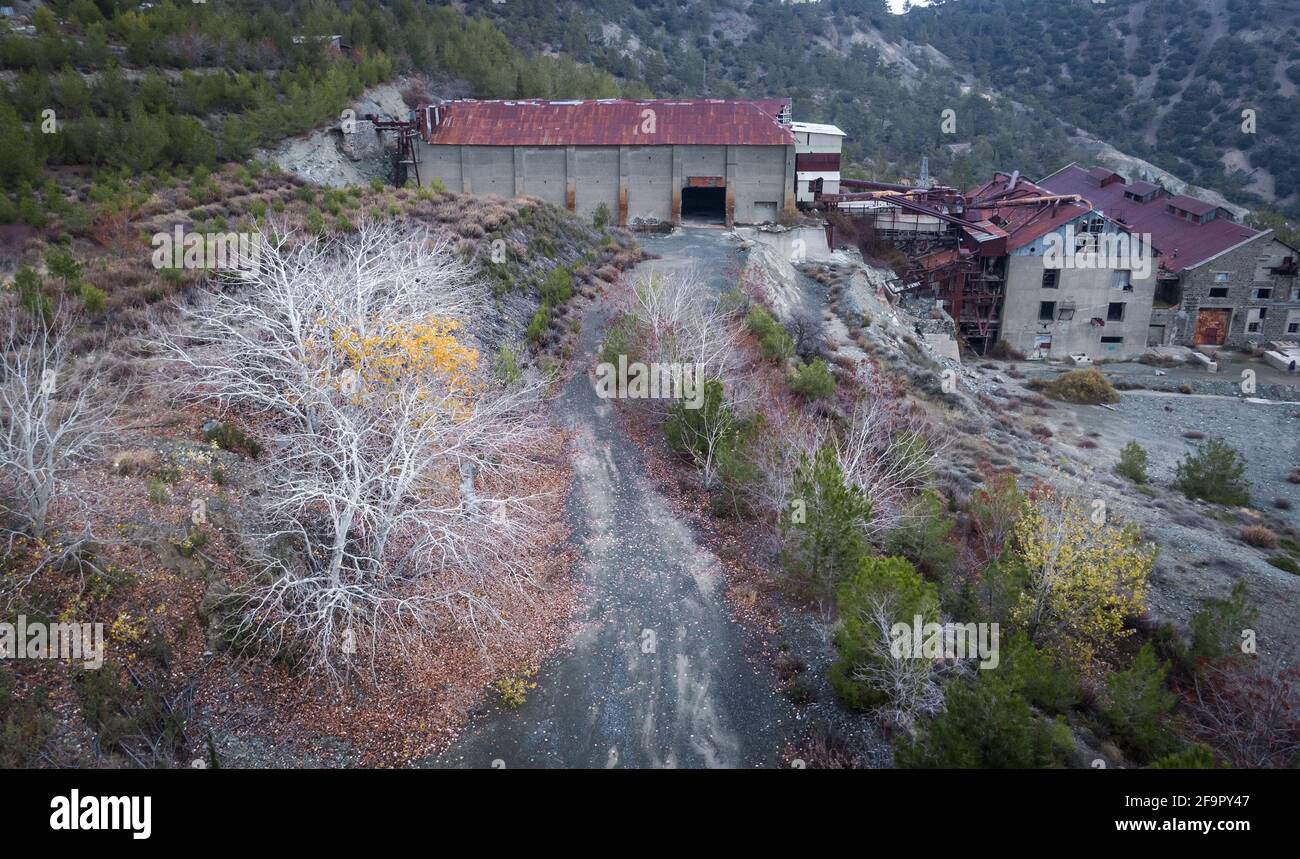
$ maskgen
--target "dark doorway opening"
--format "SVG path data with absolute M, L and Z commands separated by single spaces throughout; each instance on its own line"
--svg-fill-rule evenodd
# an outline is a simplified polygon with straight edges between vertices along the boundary
M 682 217 L 694 220 L 702 220 L 717 223 L 725 223 L 726 188 L 686 187 L 682 191 Z

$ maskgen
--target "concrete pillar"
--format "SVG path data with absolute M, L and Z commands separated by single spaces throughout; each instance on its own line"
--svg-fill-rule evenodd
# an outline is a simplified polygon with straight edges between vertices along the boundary
M 567 146 L 565 153 L 566 201 L 566 208 L 571 212 L 576 212 L 576 151 L 574 146 Z
M 785 177 L 782 208 L 785 215 L 791 217 L 796 216 L 796 187 L 795 146 L 786 146 Z
M 461 146 L 457 148 L 460 167 L 461 185 L 460 192 L 466 194 L 472 194 L 472 184 L 467 172 L 466 168 L 465 147 Z
M 675 225 L 681 224 L 682 198 L 682 191 L 685 180 L 683 162 L 679 145 L 671 146 L 672 155 L 671 178 L 672 185 L 671 194 L 671 222 Z
M 525 197 L 525 178 L 524 153 L 521 147 L 512 147 L 513 162 L 514 197 Z
M 626 146 L 620 146 L 618 152 L 619 167 L 618 202 L 618 225 L 625 228 L 628 224 L 628 203 L 630 164 L 628 151 Z
M 729 145 L 726 149 L 725 184 L 725 222 L 728 229 L 734 225 L 735 211 L 735 191 L 734 184 L 738 169 L 736 148 Z

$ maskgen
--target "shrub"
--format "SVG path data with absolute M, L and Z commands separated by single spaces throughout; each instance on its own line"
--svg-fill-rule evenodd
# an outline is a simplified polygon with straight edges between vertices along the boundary
M 596 229 L 601 230 L 605 228 L 610 221 L 611 215 L 609 207 L 606 203 L 601 202 L 594 211 L 593 218 L 593 225 Z
M 77 291 L 83 305 L 84 310 L 89 314 L 96 314 L 103 311 L 107 302 L 107 292 L 89 283 L 83 282 L 78 285 Z
M 1094 368 L 1085 368 L 1068 371 L 1049 381 L 1036 380 L 1028 386 L 1033 389 L 1040 390 L 1055 399 L 1067 402 L 1086 404 L 1115 403 L 1120 400 L 1120 396 L 1110 381 L 1101 372 Z
M 24 701 L 16 698 L 13 693 L 16 684 L 8 667 L 0 666 L 0 767 L 7 769 L 21 768 L 35 765 L 53 723 L 52 712 L 46 702 L 47 693 L 44 687 L 40 687 Z
M 147 486 L 147 494 L 150 501 L 156 504 L 164 504 L 170 499 L 170 492 L 166 483 L 163 479 L 156 477 L 149 480 Z
M 988 353 L 988 357 L 1000 360 L 1024 360 L 1026 355 L 1013 347 L 1006 340 L 998 340 L 990 349 Z
M 571 297 L 573 290 L 573 280 L 571 271 L 567 268 L 560 266 L 552 269 L 548 274 L 540 290 L 541 299 L 544 303 L 557 308 Z
M 1060 764 L 1071 745 L 1069 730 L 1062 722 L 1050 723 L 1035 715 L 1026 700 L 1000 672 L 980 671 L 975 681 L 953 680 L 945 688 L 945 708 L 931 722 L 920 739 L 897 748 L 895 759 L 899 766 L 909 768 L 1041 768 Z
M 54 311 L 54 303 L 50 296 L 44 291 L 44 286 L 39 276 L 33 269 L 23 266 L 15 275 L 13 283 L 22 305 L 30 314 L 48 323 L 53 317 Z
M 172 710 L 156 686 L 122 682 L 114 670 L 86 670 L 76 673 L 74 685 L 81 700 L 83 718 L 95 729 L 101 747 L 110 751 L 120 751 L 130 743 L 142 742 L 156 754 L 168 752 L 174 757 L 182 753 L 184 746 L 185 717 L 180 709 Z
M 1143 484 L 1147 482 L 1148 478 L 1146 471 L 1148 456 L 1144 448 L 1134 440 L 1127 443 L 1121 451 L 1120 459 L 1114 470 L 1118 474 L 1138 484 Z
M 527 330 L 527 337 L 529 341 L 537 345 L 541 344 L 543 340 L 548 322 L 549 317 L 548 308 L 544 305 L 536 310 L 531 320 Z
M 507 385 L 512 385 L 520 379 L 522 374 L 515 351 L 510 345 L 504 343 L 499 350 L 494 362 L 494 373 L 497 379 Z
M 1188 452 L 1176 468 L 1174 486 L 1183 492 L 1186 497 L 1203 499 L 1212 503 L 1227 505 L 1246 505 L 1249 500 L 1249 489 L 1243 477 L 1246 463 L 1240 454 L 1222 439 L 1214 439 Z
M 1015 473 L 1010 471 L 995 472 L 987 465 L 981 467 L 981 477 L 983 485 L 972 494 L 967 506 L 969 525 L 966 541 L 972 550 L 976 564 L 981 565 L 993 562 L 1003 554 L 1008 537 L 1023 511 L 1026 503 L 1026 496 L 1019 489 Z
M 1241 528 L 1239 535 L 1242 541 L 1257 548 L 1268 549 L 1275 549 L 1278 544 L 1278 535 L 1268 527 L 1260 525 L 1249 525 Z
M 699 408 L 688 408 L 685 400 L 674 400 L 664 427 L 665 437 L 675 450 L 688 456 L 704 470 L 707 483 L 717 476 L 734 490 L 739 490 L 752 475 L 752 463 L 744 451 L 754 429 L 754 422 L 738 420 L 726 403 L 722 383 L 716 379 L 703 382 L 702 400 Z
M 913 563 L 920 572 L 932 580 L 943 579 L 954 566 L 956 559 L 956 547 L 947 539 L 954 526 L 952 518 L 946 514 L 942 498 L 935 490 L 927 490 L 911 504 L 899 527 L 889 533 L 885 541 L 885 551 L 890 554 L 903 556 Z
M 637 320 L 632 314 L 624 313 L 613 320 L 606 329 L 599 355 L 600 361 L 616 366 L 620 355 L 624 355 L 629 364 L 638 360 L 639 352 L 637 348 Z
M 1042 489 L 1014 526 L 1012 541 L 1014 552 L 1005 564 L 1011 592 L 1020 591 L 1011 611 L 1013 622 L 1060 659 L 1082 665 L 1132 632 L 1126 621 L 1144 610 L 1148 577 L 1158 549 L 1142 541 L 1135 525 L 1117 526 L 1093 519 L 1090 510 L 1079 499 Z
M 49 274 L 62 280 L 65 289 L 73 289 L 80 281 L 82 267 L 68 250 L 55 248 L 48 251 L 45 255 L 46 266 Z
M 848 706 L 860 709 L 881 705 L 888 700 L 888 690 L 879 688 L 864 676 L 875 664 L 882 663 L 889 657 L 881 652 L 882 631 L 874 614 L 878 606 L 886 607 L 890 615 L 890 626 L 895 622 L 913 623 L 914 616 L 920 615 L 925 623 L 938 621 L 939 607 L 935 586 L 924 581 L 908 561 L 902 558 L 863 557 L 855 570 L 839 587 L 836 594 L 836 606 L 839 618 L 834 638 L 840 656 L 830 669 L 829 680 L 838 697 Z
M 1252 626 L 1258 612 L 1250 601 L 1245 580 L 1237 579 L 1227 597 L 1206 599 L 1190 620 L 1191 642 L 1190 655 L 1195 658 L 1209 660 L 1218 660 L 1236 650 L 1241 631 Z
M 760 306 L 754 304 L 746 318 L 746 326 L 759 340 L 763 356 L 769 360 L 784 362 L 794 354 L 794 344 L 788 333 L 767 311 Z
M 1267 560 L 1270 565 L 1289 573 L 1296 575 L 1300 575 L 1300 562 L 1290 556 L 1284 555 L 1276 555 L 1268 558 Z
M 1156 769 L 1216 769 L 1221 768 L 1212 750 L 1207 746 L 1200 744 L 1194 744 L 1180 751 L 1169 754 L 1152 762 L 1149 768 Z
M 498 679 L 493 683 L 504 704 L 515 710 L 526 702 L 528 692 L 537 686 L 536 682 L 531 679 L 537 674 L 537 668 L 530 668 L 516 677 L 512 676 Z
M 1141 648 L 1128 668 L 1110 675 L 1106 682 L 1106 699 L 1102 709 L 1102 716 L 1114 736 L 1127 748 L 1147 760 L 1173 751 L 1176 741 L 1166 725 L 1166 717 L 1176 701 L 1176 696 L 1166 688 L 1165 682 L 1168 666 L 1157 661 L 1153 647 L 1148 643 Z
M 261 444 L 235 425 L 225 422 L 213 422 L 204 427 L 204 437 L 206 441 L 224 450 L 235 452 L 243 452 L 255 459 L 261 454 Z
M 1081 693 L 1078 673 L 1070 664 L 1053 659 L 1049 653 L 1034 646 L 1025 634 L 1017 633 L 1003 646 L 1001 656 L 1001 670 L 1007 674 L 1008 683 L 1031 704 L 1051 714 L 1064 714 L 1079 702 Z
M 793 476 L 790 496 L 793 500 L 789 514 L 783 521 L 783 532 L 788 544 L 784 559 L 784 566 L 793 583 L 825 607 L 835 600 L 839 583 L 856 570 L 871 551 L 863 529 L 871 514 L 871 503 L 860 487 L 847 485 L 834 448 L 828 444 L 818 449 L 811 459 L 804 453 Z
M 827 398 L 834 394 L 836 383 L 825 361 L 816 358 L 811 364 L 796 363 L 788 373 L 788 384 L 793 392 L 808 401 L 814 401 Z

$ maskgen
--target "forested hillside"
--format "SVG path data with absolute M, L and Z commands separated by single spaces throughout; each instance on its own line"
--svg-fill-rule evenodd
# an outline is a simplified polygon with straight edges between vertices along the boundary
M 608 71 L 621 80 L 642 82 L 654 95 L 731 97 L 792 96 L 799 120 L 835 122 L 848 132 L 847 153 L 870 178 L 916 176 L 923 156 L 930 157 L 931 170 L 963 186 L 997 167 L 1013 164 L 1032 174 L 1056 169 L 1069 155 L 1068 137 L 1049 113 L 1019 109 L 1005 101 L 990 100 L 967 89 L 941 58 L 921 48 L 906 53 L 882 38 L 882 30 L 894 25 L 883 0 L 863 0 L 787 5 L 775 1 L 713 0 L 706 2 L 587 2 L 583 0 L 526 0 L 499 6 L 487 0 L 466 3 L 469 12 L 487 16 L 517 45 L 563 53 Z M 944 134 L 940 115 L 949 108 L 956 113 L 956 131 Z
M 1300 40 L 1298 0 L 1053 0 L 960 0 L 892 16 L 883 0 L 841 0 L 787 5 L 774 0 L 707 0 L 703 2 L 531 0 L 503 5 L 475 0 L 467 8 L 489 16 L 514 42 L 566 53 L 666 95 L 792 95 L 800 118 L 834 121 L 851 134 L 847 150 L 873 173 L 913 175 L 923 154 L 945 180 L 961 184 L 992 169 L 1018 169 L 1040 176 L 1069 160 L 1068 134 L 1076 127 L 1196 184 L 1216 189 L 1242 204 L 1273 206 L 1294 215 L 1300 208 L 1300 170 L 1286 143 L 1300 124 Z M 956 132 L 943 135 L 939 115 L 947 108 L 956 112 Z M 1243 131 L 1244 109 L 1254 110 L 1254 132 Z M 973 88 L 993 100 L 961 93 Z
M 89 231 L 95 213 L 69 210 L 46 169 L 80 165 L 140 172 L 247 160 L 254 150 L 334 118 L 363 89 L 401 73 L 419 73 L 445 93 L 489 97 L 515 95 L 608 97 L 620 94 L 612 75 L 573 62 L 517 50 L 491 22 L 468 18 L 456 10 L 408 2 L 332 4 L 299 2 L 198 4 L 161 2 L 148 9 L 114 1 L 66 0 L 35 7 L 33 32 L 19 32 L 0 21 L 0 186 L 0 223 L 22 222 L 41 229 L 56 213 L 68 216 L 72 233 Z M 336 34 L 347 51 L 331 50 L 329 37 Z
M 912 12 L 890 22 L 892 33 L 931 45 L 1001 91 L 1038 104 L 1117 146 L 1201 185 L 1217 188 L 1232 198 L 1276 203 L 1294 214 L 1300 206 L 1300 170 L 1291 141 L 1300 125 L 1300 3 L 1295 0 L 1115 0 L 1042 3 L 1035 0 L 963 0 Z M 1243 110 L 1254 110 L 1255 127 L 1244 124 Z

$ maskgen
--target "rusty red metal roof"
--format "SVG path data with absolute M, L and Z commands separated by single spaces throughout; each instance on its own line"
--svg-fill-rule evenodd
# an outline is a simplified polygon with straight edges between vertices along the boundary
M 789 100 L 770 99 L 757 101 L 709 99 L 678 100 L 608 100 L 566 101 L 512 100 L 487 101 L 459 100 L 442 103 L 438 110 L 441 120 L 424 134 L 429 144 L 525 146 L 708 145 L 760 145 L 787 146 L 795 144 L 791 131 L 777 121 L 776 114 Z
M 974 221 L 987 220 L 1000 227 L 1006 237 L 1006 250 L 1014 250 L 1031 243 L 1040 237 L 1092 210 L 1088 203 L 1070 202 L 1038 205 L 1000 205 L 998 203 L 1053 196 L 1058 193 L 1048 190 L 1020 177 L 1008 194 L 1011 176 L 999 172 L 993 179 L 967 194 L 970 203 L 964 217 Z
M 1218 208 L 1209 202 L 1182 195 L 1172 197 L 1159 194 L 1147 202 L 1127 198 L 1124 192 L 1150 188 L 1150 183 L 1115 183 L 1101 188 L 1088 182 L 1089 171 L 1073 163 L 1041 181 L 1042 186 L 1056 193 L 1076 193 L 1085 197 L 1108 217 L 1122 224 L 1132 232 L 1150 234 L 1152 244 L 1161 255 L 1161 267 L 1175 274 L 1200 263 L 1261 233 L 1222 216 L 1199 224 L 1169 212 L 1167 207 L 1174 205 L 1202 216 Z
M 1197 216 L 1203 216 L 1214 212 L 1218 207 L 1212 203 L 1185 195 L 1177 195 L 1169 198 L 1169 205 Z

